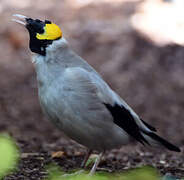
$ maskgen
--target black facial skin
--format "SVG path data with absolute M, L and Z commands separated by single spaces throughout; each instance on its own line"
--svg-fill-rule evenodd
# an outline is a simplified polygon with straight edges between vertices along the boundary
M 40 40 L 36 38 L 36 34 L 38 33 L 40 34 L 44 33 L 44 28 L 45 24 L 51 24 L 51 22 L 47 20 L 45 20 L 45 22 L 38 20 L 39 19 L 34 20 L 30 18 L 27 18 L 26 21 L 26 28 L 27 28 L 29 32 L 30 38 L 29 46 L 32 52 L 37 53 L 43 56 L 47 55 L 46 54 L 46 47 L 54 41 L 52 40 Z

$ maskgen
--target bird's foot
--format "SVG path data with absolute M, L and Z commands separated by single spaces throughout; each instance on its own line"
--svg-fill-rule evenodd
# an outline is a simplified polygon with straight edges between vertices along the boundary
M 110 173 L 114 172 L 112 170 L 107 168 L 103 168 L 97 167 L 96 171 L 97 170 L 98 171 L 102 171 Z
M 90 176 L 94 175 L 95 172 L 97 168 L 104 153 L 105 152 L 101 152 L 96 159 L 96 160 L 89 174 Z
M 85 170 L 79 170 L 79 171 L 69 174 L 65 174 L 61 176 L 63 177 L 69 177 L 79 175 L 83 173 L 84 171 Z

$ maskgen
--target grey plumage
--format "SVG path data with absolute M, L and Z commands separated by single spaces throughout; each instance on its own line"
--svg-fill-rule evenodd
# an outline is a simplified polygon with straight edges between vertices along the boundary
M 37 19 L 35 20 L 22 15 L 17 14 L 13 16 L 23 19 L 23 21 L 12 19 L 15 21 L 26 26 L 30 36 L 30 48 L 32 52 L 36 53 L 33 58 L 37 75 L 38 87 L 38 92 L 41 106 L 44 112 L 52 122 L 68 136 L 77 142 L 87 147 L 88 148 L 88 152 L 82 164 L 83 168 L 92 150 L 97 150 L 101 152 L 99 156 L 96 160 L 90 174 L 94 173 L 105 150 L 109 150 L 114 148 L 118 148 L 129 143 L 132 139 L 136 140 L 144 145 L 151 145 L 156 146 L 161 145 L 170 150 L 179 152 L 181 150 L 164 139 L 155 134 L 156 129 L 141 119 L 139 117 L 126 103 L 126 102 L 113 91 L 96 71 L 85 61 L 71 50 L 66 41 L 62 36 L 62 32 L 58 26 L 47 20 L 41 21 Z
M 109 111 L 105 107 L 104 103 L 114 104 L 114 99 L 118 98 L 116 95 L 101 78 L 93 68 L 89 66 L 86 62 L 70 50 L 67 46 L 66 42 L 60 39 L 57 46 L 48 47 L 48 53 L 47 57 L 37 56 L 34 59 L 37 73 L 39 92 L 39 96 L 42 107 L 44 111 L 58 126 L 67 135 L 81 144 L 85 145 L 91 149 L 102 150 L 119 147 L 123 144 L 128 143 L 129 137 L 122 129 L 113 123 L 113 119 Z M 57 49 L 59 53 L 57 56 L 59 59 L 52 57 L 54 56 L 53 51 L 49 51 L 51 48 Z
M 110 88 L 96 71 L 85 61 L 71 50 L 64 38 L 55 42 L 47 48 L 47 56 L 36 55 L 34 58 L 37 74 L 38 85 L 40 102 L 43 110 L 52 121 L 67 135 L 79 143 L 84 145 L 91 149 L 102 151 L 115 148 L 118 148 L 128 143 L 133 137 L 144 144 L 156 145 L 166 145 L 150 137 L 149 134 L 153 132 L 149 126 L 145 124 L 131 108 Z M 112 108 L 116 105 L 123 108 L 121 112 L 124 110 L 129 113 L 129 116 L 125 116 L 121 113 L 117 115 L 125 128 L 122 127 L 115 123 L 113 115 L 109 110 L 105 104 L 109 104 Z M 127 126 L 128 130 L 125 130 Z

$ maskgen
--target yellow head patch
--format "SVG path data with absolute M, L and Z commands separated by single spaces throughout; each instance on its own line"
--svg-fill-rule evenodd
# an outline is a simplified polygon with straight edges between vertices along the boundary
M 52 23 L 50 24 L 45 24 L 44 31 L 45 29 L 45 32 L 41 34 L 37 33 L 36 38 L 40 40 L 55 40 L 62 37 L 62 32 L 61 30 L 56 24 Z

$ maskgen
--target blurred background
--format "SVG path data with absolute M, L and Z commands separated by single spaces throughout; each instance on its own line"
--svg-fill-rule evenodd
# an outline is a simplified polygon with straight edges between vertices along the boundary
M 17 141 L 22 150 L 31 152 L 63 148 L 63 144 L 69 143 L 64 137 L 42 114 L 38 100 L 37 91 L 36 76 L 33 65 L 30 60 L 31 54 L 28 48 L 28 34 L 25 28 L 11 21 L 12 15 L 17 13 L 44 20 L 47 19 L 53 21 L 61 27 L 65 38 L 69 41 L 71 47 L 100 73 L 115 91 L 119 93 L 130 106 L 139 114 L 141 118 L 150 123 L 157 128 L 160 135 L 164 136 L 172 142 L 181 146 L 184 144 L 184 111 L 184 50 L 183 46 L 184 42 L 184 21 L 183 0 L 99 0 L 39 0 L 35 1 L 29 0 L 0 0 L 0 131 L 10 133 Z M 68 146 L 64 148 L 69 148 L 72 146 Z

